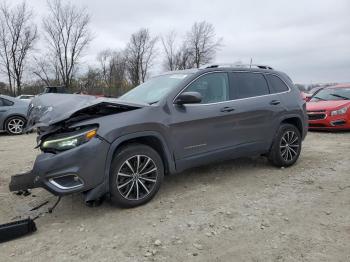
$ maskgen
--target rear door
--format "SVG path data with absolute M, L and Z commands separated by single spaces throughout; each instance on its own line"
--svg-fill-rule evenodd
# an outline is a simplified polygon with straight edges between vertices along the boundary
M 2 118 L 5 114 L 5 112 L 9 110 L 12 107 L 14 103 L 13 102 L 8 100 L 4 98 L 1 98 L 0 96 L 0 118 Z
M 275 133 L 277 120 L 276 118 L 283 109 L 279 97 L 275 94 L 271 94 L 267 81 L 263 74 L 259 72 L 230 72 L 230 87 L 234 97 L 235 101 L 234 105 L 236 114 L 235 115 L 235 125 L 237 130 L 235 134 L 240 144 L 250 146 L 252 150 L 260 150 L 265 151 L 270 145 Z

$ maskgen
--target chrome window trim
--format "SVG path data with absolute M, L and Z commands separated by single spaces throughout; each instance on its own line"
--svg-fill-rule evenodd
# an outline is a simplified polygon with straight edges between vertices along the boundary
M 241 98 L 229 100 L 218 102 L 202 104 L 184 104 L 187 106 L 203 106 L 219 104 L 230 102 L 243 100 L 257 98 L 261 97 L 270 96 L 287 93 L 291 92 L 291 89 L 287 83 L 276 74 L 275 73 L 267 72 L 269 73 L 261 72 L 256 72 L 237 70 L 239 71 L 233 70 L 235 71 L 218 71 L 220 70 L 216 71 L 207 72 L 198 76 L 189 83 L 177 94 L 173 100 L 173 105 L 175 105 L 175 101 L 178 96 L 190 85 L 195 81 L 201 77 L 208 74 L 215 73 L 227 73 L 225 74 L 232 73 L 249 73 L 262 74 L 262 75 L 266 74 L 273 75 L 277 77 L 288 87 L 288 91 L 280 92 L 276 93 L 272 93 L 265 95 L 255 96 L 253 97 Z M 268 81 L 266 80 L 267 83 L 269 88 L 270 88 Z

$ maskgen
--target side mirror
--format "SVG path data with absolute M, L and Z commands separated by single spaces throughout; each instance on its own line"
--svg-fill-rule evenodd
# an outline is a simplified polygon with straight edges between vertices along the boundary
M 198 92 L 183 92 L 178 96 L 174 102 L 174 104 L 180 105 L 187 104 L 200 103 L 202 100 L 202 95 Z

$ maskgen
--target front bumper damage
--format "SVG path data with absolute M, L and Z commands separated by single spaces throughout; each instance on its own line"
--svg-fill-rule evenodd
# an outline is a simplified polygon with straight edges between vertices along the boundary
M 32 170 L 23 174 L 15 175 L 11 177 L 11 181 L 9 187 L 10 191 L 18 191 L 40 187 L 44 188 L 55 195 L 61 196 L 74 193 L 87 191 L 103 183 L 106 159 L 110 144 L 105 141 L 97 137 L 90 141 L 76 148 L 58 153 L 43 153 L 37 156 Z
M 108 192 L 108 179 L 105 174 L 106 170 L 106 159 L 110 145 L 97 130 L 97 135 L 89 141 L 74 148 L 59 152 L 54 153 L 44 152 L 37 156 L 32 170 L 26 173 L 13 176 L 9 185 L 10 191 L 17 191 L 41 187 L 46 189 L 55 195 L 61 196 L 79 192 L 84 192 L 86 202 L 95 199 Z M 37 128 L 39 134 L 37 140 L 39 145 L 52 135 L 79 127 L 88 121 L 93 121 L 90 124 L 98 126 L 98 120 L 93 120 L 101 117 L 116 114 L 138 109 L 147 105 L 132 104 L 115 99 L 103 98 L 96 98 L 91 96 L 64 94 L 45 94 L 38 96 L 32 100 L 27 113 L 27 131 Z

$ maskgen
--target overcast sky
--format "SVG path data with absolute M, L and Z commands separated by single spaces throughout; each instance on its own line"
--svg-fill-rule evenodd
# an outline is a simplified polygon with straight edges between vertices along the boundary
M 224 1 L 196 0 L 177 0 L 173 1 L 155 0 L 71 0 L 75 5 L 85 6 L 91 15 L 91 28 L 95 37 L 85 55 L 82 66 L 94 62 L 97 52 L 105 48 L 124 48 L 131 34 L 142 27 L 147 27 L 153 35 L 163 35 L 174 28 L 182 37 L 194 22 L 205 20 L 215 26 L 217 36 L 223 38 L 223 45 L 216 58 L 216 62 L 232 62 L 240 60 L 247 63 L 252 56 L 254 63 L 267 64 L 275 68 L 287 72 L 295 82 L 308 84 L 318 82 L 350 82 L 350 0 L 263 0 L 228 0 Z M 44 15 L 47 9 L 45 0 L 31 0 L 27 3 L 33 10 L 36 15 L 36 19 L 41 26 L 40 17 Z M 8 3 L 17 3 L 22 1 L 12 0 Z

